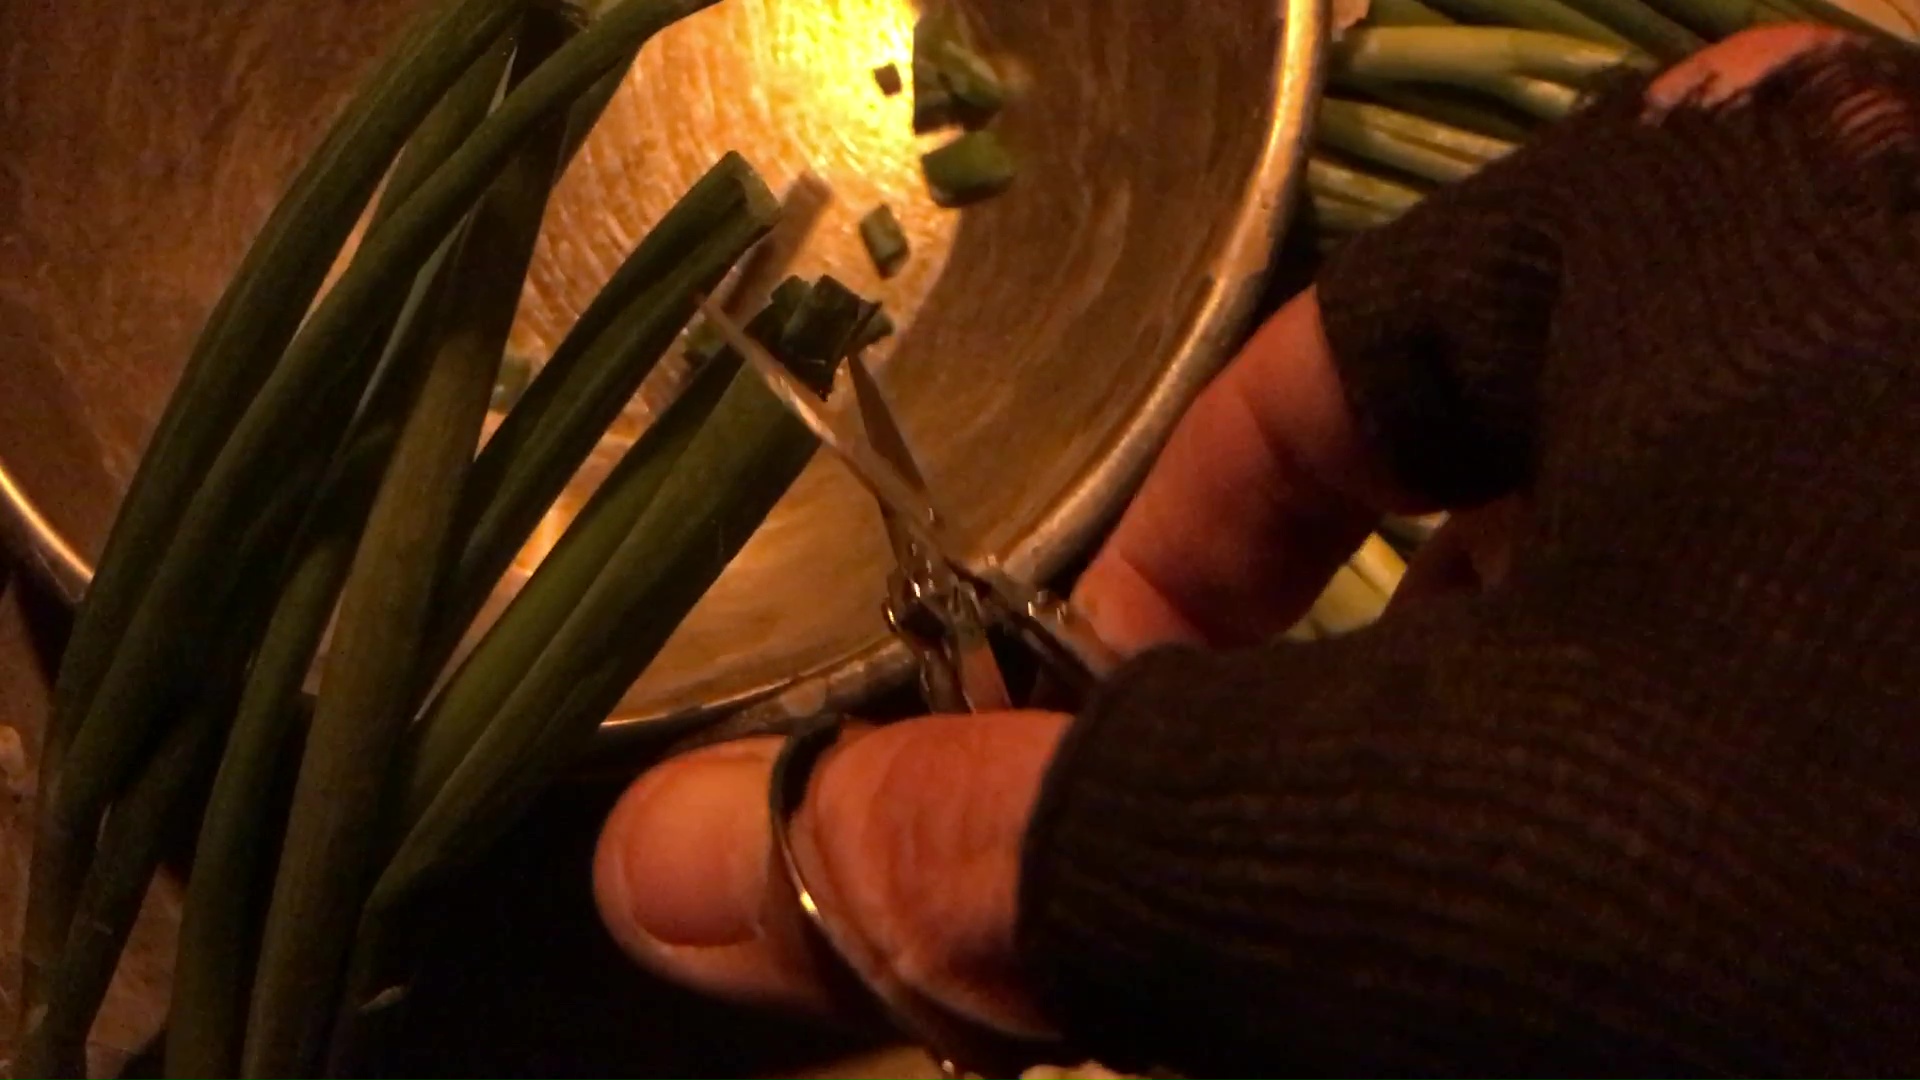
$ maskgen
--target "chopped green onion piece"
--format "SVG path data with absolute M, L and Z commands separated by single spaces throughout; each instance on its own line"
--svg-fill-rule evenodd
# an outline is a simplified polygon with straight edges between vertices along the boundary
M 850 352 L 857 353 L 896 333 L 896 326 L 893 320 L 884 309 L 876 306 L 856 336 Z
M 893 277 L 906 263 L 910 254 L 910 245 L 904 230 L 890 207 L 884 204 L 876 207 L 862 218 L 859 224 L 860 237 L 877 271 L 883 279 Z
M 914 98 L 913 128 L 917 133 L 926 134 L 957 123 L 952 92 L 944 77 L 939 61 L 942 43 L 955 38 L 963 32 L 959 19 L 945 0 L 934 0 L 923 13 L 914 28 L 912 75 Z
M 792 315 L 813 291 L 814 285 L 796 276 L 789 276 L 771 291 L 769 305 L 769 311 L 784 312 L 787 319 L 791 319 Z
M 801 380 L 824 397 L 831 389 L 834 372 L 861 330 L 871 317 L 875 306 L 831 276 L 822 276 L 793 314 L 781 336 L 779 354 Z
M 998 75 L 988 61 L 962 43 L 948 40 L 940 45 L 937 59 L 939 76 L 949 96 L 954 118 L 967 127 L 977 129 L 989 123 L 1005 106 L 1006 91 Z
M 922 157 L 922 167 L 933 198 L 939 206 L 950 208 L 964 207 L 1001 194 L 1011 186 L 1018 170 L 1013 157 L 998 137 L 991 131 L 971 131 Z
M 914 130 L 922 134 L 958 124 L 974 129 L 985 126 L 1005 106 L 1006 90 L 994 66 L 975 49 L 963 13 L 950 2 L 936 2 L 921 17 L 915 26 L 912 68 L 915 98 Z

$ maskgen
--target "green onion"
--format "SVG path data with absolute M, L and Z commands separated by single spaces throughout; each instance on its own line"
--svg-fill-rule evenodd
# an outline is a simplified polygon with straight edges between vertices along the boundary
M 570 117 L 556 114 L 518 150 L 481 200 L 464 231 L 420 358 L 401 358 L 401 363 L 426 363 L 424 380 L 402 428 L 344 586 L 334 636 L 286 827 L 285 846 L 303 857 L 282 861 L 263 935 L 242 1061 L 249 1075 L 278 1075 L 319 1065 L 350 938 L 382 853 L 378 835 L 392 755 L 414 710 L 415 667 L 426 631 L 438 564 L 448 551 L 460 487 L 477 443 L 549 197 L 566 147 Z M 530 15 L 515 67 L 521 80 L 559 48 L 574 29 L 538 10 Z
M 1514 76 L 1487 80 L 1479 87 L 1507 104 L 1539 120 L 1554 122 L 1569 116 L 1579 107 L 1582 98 L 1581 91 L 1545 80 Z
M 452 653 L 476 613 L 553 502 L 690 318 L 698 295 L 711 291 L 740 257 L 772 227 L 778 209 L 769 190 L 743 159 L 731 154 L 711 170 L 651 232 L 571 332 L 482 450 L 463 492 L 456 533 L 465 539 L 439 588 L 436 618 L 425 656 L 434 670 Z M 612 294 L 625 303 L 603 303 Z
M 408 737 L 402 821 L 407 829 L 416 823 L 482 735 L 487 720 L 558 630 L 647 508 L 727 386 L 739 361 L 724 350 L 699 372 L 690 386 L 630 448 L 502 615 L 458 667 Z M 792 292 L 778 293 L 768 307 L 750 323 L 749 332 L 767 344 L 774 344 L 799 301 Z
M 749 252 L 729 281 L 716 291 L 714 298 L 722 311 L 743 318 L 763 303 L 774 288 L 789 284 L 793 267 L 823 221 L 835 198 L 834 190 L 827 181 L 811 170 L 803 169 L 782 195 L 778 219 L 772 231 Z
M 934 201 L 942 207 L 955 208 L 967 206 L 1001 194 L 1011 186 L 1017 171 L 1013 157 L 992 131 L 971 131 L 922 157 L 922 167 Z
M 875 308 L 855 338 L 850 352 L 857 353 L 894 334 L 897 328 L 893 320 L 884 309 Z
M 1667 17 L 1709 40 L 1724 39 L 1761 21 L 1767 8 L 1755 0 L 1645 0 L 1654 8 Z
M 862 242 L 876 270 L 883 279 L 893 277 L 904 265 L 910 256 L 910 245 L 905 232 L 891 208 L 882 203 L 861 218 L 858 228 Z
M 186 518 L 191 495 L 202 486 L 231 429 L 275 369 L 271 361 L 293 336 L 358 216 L 405 138 L 445 91 L 500 34 L 521 9 L 522 0 L 452 0 L 424 17 L 351 102 L 273 211 L 204 327 L 118 513 L 66 650 L 42 758 L 41 799 L 23 952 L 23 1013 L 38 999 L 39 973 L 62 941 L 101 811 L 129 769 L 151 719 L 134 710 L 100 720 L 107 728 L 91 740 L 110 751 L 93 753 L 68 770 L 68 750 L 83 734 L 101 687 L 170 548 L 167 541 Z M 181 637 L 178 628 L 162 625 L 156 632 Z M 141 694 L 135 701 L 148 704 L 159 695 Z
M 649 505 L 550 639 L 533 643 L 540 653 L 508 695 L 497 703 L 483 733 L 407 835 L 376 888 L 370 912 L 390 911 L 439 874 L 470 859 L 576 753 L 764 520 L 810 458 L 816 445 L 810 432 L 776 399 L 751 368 L 740 369 Z M 847 324 L 837 328 L 804 328 L 800 336 L 848 339 L 859 327 Z
M 1002 111 L 1006 102 L 1006 91 L 996 72 L 987 61 L 965 45 L 950 41 L 942 44 L 939 56 L 940 77 L 950 99 L 954 117 L 963 125 L 975 129 L 983 127 Z
M 1411 209 L 1425 197 L 1425 193 L 1415 188 L 1346 167 L 1317 156 L 1309 160 L 1307 177 L 1311 190 L 1339 196 L 1345 200 L 1374 207 L 1397 216 Z
M 154 726 L 153 705 L 168 683 L 190 668 L 196 647 L 223 603 L 234 557 L 230 541 L 240 521 L 271 502 L 291 462 L 316 442 L 329 442 L 346 418 L 315 403 L 337 400 L 367 375 L 351 360 L 374 331 L 368 317 L 416 270 L 514 151 L 548 115 L 565 108 L 654 32 L 714 0 L 622 0 L 527 80 L 382 228 L 369 234 L 352 264 L 304 324 L 211 467 L 198 476 L 187 508 L 83 720 L 41 819 L 49 859 L 60 858 L 42 878 L 40 906 L 52 912 L 69 910 L 76 848 L 138 757 L 143 738 Z M 43 917 L 57 933 L 59 915 Z
M 218 754 L 219 737 L 227 719 L 225 702 L 217 695 L 192 709 L 183 722 L 171 724 L 160 747 L 145 761 L 134 783 L 115 804 L 100 839 L 100 855 L 79 894 L 74 915 L 40 1014 L 27 1018 L 12 1075 L 24 1077 L 85 1077 L 85 1041 L 169 837 L 189 819 Z
M 823 397 L 830 393 L 834 373 L 843 357 L 852 350 L 852 344 L 878 309 L 832 276 L 823 276 L 801 302 L 781 335 L 778 351 L 797 376 Z
M 173 1018 L 166 1037 L 167 1074 L 175 1077 L 236 1074 L 260 925 L 273 875 L 269 859 L 285 817 L 269 807 L 281 797 L 293 749 L 299 745 L 300 694 L 417 383 L 419 365 L 400 362 L 418 349 L 429 322 L 421 313 L 434 307 L 447 282 L 448 245 L 442 245 L 412 289 L 391 340 L 383 333 L 382 373 L 301 531 L 290 571 L 251 667 L 195 848 L 175 965 Z M 377 226 L 475 128 L 496 101 L 516 45 L 510 38 L 476 64 L 422 126 L 384 190 L 374 217 Z
M 1356 76 L 1397 81 L 1434 82 L 1478 87 L 1496 79 L 1515 76 L 1548 80 L 1583 88 L 1599 77 L 1621 67 L 1638 63 L 1626 49 L 1539 31 L 1489 27 L 1366 27 L 1352 30 L 1333 48 L 1337 69 Z
M 1350 233 L 1368 230 L 1389 223 L 1396 216 L 1390 212 L 1371 205 L 1347 199 L 1336 195 L 1313 192 L 1311 203 L 1315 223 L 1322 229 L 1338 233 Z
M 1669 62 L 1683 59 L 1704 47 L 1706 42 L 1683 26 L 1664 16 L 1640 0 L 1563 0 L 1569 6 L 1617 31 L 1658 59 Z
M 1528 118 L 1487 100 L 1481 95 L 1448 87 L 1406 83 L 1392 83 L 1344 76 L 1334 79 L 1335 87 L 1357 92 L 1398 110 L 1468 131 L 1509 142 L 1520 142 L 1530 137 L 1533 125 Z
M 959 38 L 964 31 L 959 17 L 947 0 L 933 0 L 923 10 L 915 25 L 911 68 L 914 94 L 913 128 L 916 133 L 926 134 L 957 123 L 952 92 L 943 76 L 939 55 L 945 42 Z
M 1558 0 L 1428 0 L 1433 6 L 1461 20 L 1473 23 L 1503 25 L 1550 32 L 1621 47 L 1632 47 L 1632 42 L 1607 26 Z
M 1321 144 L 1371 162 L 1397 169 L 1437 183 L 1450 183 L 1465 179 L 1487 163 L 1514 151 L 1516 145 L 1452 128 L 1380 106 L 1325 97 L 1320 110 L 1316 132 Z
M 1445 26 L 1454 24 L 1454 20 L 1418 0 L 1371 0 L 1367 17 L 1368 24 L 1379 26 Z
M 301 688 L 327 625 L 408 407 L 420 383 L 404 361 L 419 350 L 429 320 L 421 314 L 439 304 L 449 284 L 450 245 L 444 245 L 421 275 L 386 351 L 387 377 L 376 387 L 355 433 L 325 482 L 296 548 L 294 561 L 249 671 L 197 843 L 177 954 L 174 994 L 176 1006 L 167 1042 L 169 1076 L 235 1075 L 258 938 L 272 876 L 269 861 L 285 817 L 268 809 L 278 798 L 290 764 L 286 757 L 301 742 Z

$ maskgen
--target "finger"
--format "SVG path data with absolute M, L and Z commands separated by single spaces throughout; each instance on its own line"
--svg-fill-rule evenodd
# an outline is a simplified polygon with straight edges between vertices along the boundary
M 843 740 L 820 767 L 794 828 L 795 847 L 818 901 L 858 932 L 864 952 L 878 958 L 890 976 L 964 1016 L 1013 1032 L 1042 1032 L 1039 1014 L 1021 987 L 1012 945 L 1020 844 L 1044 772 L 1069 718 L 1030 713 L 934 718 L 896 725 Z M 595 865 L 595 896 L 610 931 L 637 960 L 666 977 L 725 997 L 820 1010 L 833 1004 L 774 856 L 767 805 L 769 777 L 779 740 L 749 740 L 687 755 L 649 772 L 621 799 L 602 834 Z
M 1811 51 L 1845 42 L 1850 37 L 1845 31 L 1829 26 L 1800 23 L 1781 23 L 1746 30 L 1699 52 L 1662 73 L 1647 90 L 1645 119 L 1652 123 L 1681 104 L 1719 105 L 1734 101 L 1783 65 Z
M 1480 508 L 1454 513 L 1440 530 L 1416 552 L 1390 602 L 1393 608 L 1462 593 L 1475 593 L 1498 587 L 1510 575 L 1520 532 L 1528 504 L 1523 496 L 1511 496 Z
M 1393 489 L 1365 449 L 1345 397 L 1321 321 L 1316 295 L 1311 289 L 1283 308 L 1196 401 L 1178 425 L 1127 512 L 1079 583 L 1075 596 L 1103 637 L 1125 653 L 1168 642 L 1236 645 L 1265 639 L 1293 625 L 1384 509 L 1421 510 Z

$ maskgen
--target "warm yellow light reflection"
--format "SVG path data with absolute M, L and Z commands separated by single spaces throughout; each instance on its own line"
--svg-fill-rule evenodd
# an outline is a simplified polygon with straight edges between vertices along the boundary
M 827 182 L 834 198 L 790 270 L 805 275 L 831 274 L 885 305 L 903 333 L 939 275 L 958 218 L 934 206 L 925 193 L 918 161 L 928 142 L 913 133 L 911 90 L 888 97 L 874 81 L 874 69 L 892 62 L 910 83 L 912 30 L 919 13 L 911 0 L 734 0 L 678 25 L 648 45 L 601 125 L 557 191 L 513 343 L 518 351 L 545 358 L 617 264 L 690 183 L 727 149 L 742 152 L 779 193 L 808 171 Z M 677 366 L 670 362 L 655 374 L 522 553 L 515 567 L 525 574 L 541 561 L 619 455 L 676 389 Z M 883 201 L 893 207 L 912 241 L 913 257 L 898 277 L 881 282 L 857 238 L 858 218 Z

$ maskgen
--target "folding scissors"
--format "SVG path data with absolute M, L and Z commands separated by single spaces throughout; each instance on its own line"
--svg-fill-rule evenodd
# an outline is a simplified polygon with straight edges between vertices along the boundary
M 1120 664 L 1120 658 L 1067 602 L 1012 577 L 995 560 L 963 558 L 927 491 L 926 483 L 873 375 L 856 352 L 843 367 L 859 430 L 713 304 L 702 304 L 708 321 L 757 373 L 769 391 L 841 460 L 878 501 L 895 563 L 888 577 L 884 612 L 889 628 L 913 653 L 927 704 L 937 712 L 995 712 L 1015 706 L 991 642 L 991 630 L 1005 630 L 1032 652 L 1051 687 L 1081 698 Z M 896 978 L 848 925 L 820 902 L 820 893 L 809 886 L 794 851 L 790 828 L 805 799 L 812 775 L 840 734 L 841 720 L 825 717 L 794 730 L 775 763 L 769 800 L 773 831 L 795 900 L 827 949 L 830 978 L 851 976 L 899 1027 L 928 1047 L 947 1075 L 1001 1075 L 1050 1059 L 1051 1041 L 992 1030 L 931 1000 Z
M 1063 600 L 1013 577 L 994 559 L 962 557 L 943 516 L 934 507 L 923 476 L 876 380 L 858 353 L 849 358 L 843 370 L 854 401 L 858 432 L 843 410 L 834 409 L 715 306 L 707 304 L 707 317 L 728 343 L 747 360 L 774 396 L 820 440 L 878 500 L 895 562 L 889 577 L 884 613 L 891 631 L 914 651 L 928 705 L 939 712 L 986 712 L 1014 707 L 989 639 L 991 629 L 1007 630 L 1036 655 L 1043 672 L 1070 693 L 1084 694 L 1119 665 L 1119 657 L 1099 639 L 1082 615 Z

